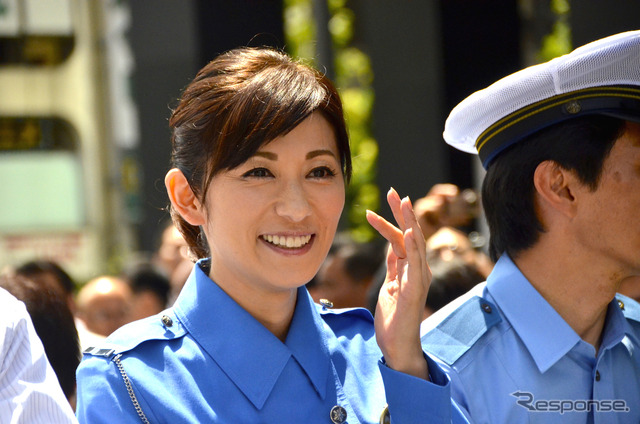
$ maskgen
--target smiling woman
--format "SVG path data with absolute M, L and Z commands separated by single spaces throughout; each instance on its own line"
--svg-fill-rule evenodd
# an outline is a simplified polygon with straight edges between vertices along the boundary
M 221 171 L 211 180 L 203 202 L 196 200 L 183 173 L 175 168 L 167 174 L 167 183 L 173 207 L 190 225 L 201 227 L 208 245 L 212 265 L 208 274 L 224 291 L 284 342 L 296 298 L 291 290 L 311 280 L 325 258 L 333 239 L 344 203 L 344 180 L 334 131 L 320 112 L 314 112 L 291 131 L 260 147 L 258 151 L 245 162 L 232 169 Z M 276 319 L 279 314 L 289 314 L 288 319 Z M 275 308 L 264 308 L 272 302 Z
M 185 91 L 169 122 L 173 129 L 173 166 L 165 178 L 173 218 L 198 260 L 175 305 L 160 315 L 124 326 L 101 346 L 88 349 L 78 372 L 78 418 L 86 422 L 160 422 L 256 423 L 281 421 L 285 411 L 286 421 L 312 423 L 371 423 L 391 414 L 394 423 L 451 422 L 452 407 L 446 378 L 420 348 L 419 325 L 431 276 L 426 263 L 425 243 L 415 217 L 410 202 L 392 190 L 387 197 L 399 227 L 370 212 L 367 219 L 390 243 L 387 278 L 382 290 L 375 322 L 366 309 L 329 310 L 314 303 L 304 286 L 316 274 L 331 245 L 345 201 L 345 186 L 351 174 L 351 159 L 340 99 L 331 82 L 323 75 L 275 50 L 244 48 L 224 53 L 202 69 Z

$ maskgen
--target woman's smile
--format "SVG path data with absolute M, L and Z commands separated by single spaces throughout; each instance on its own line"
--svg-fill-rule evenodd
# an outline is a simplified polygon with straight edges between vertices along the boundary
M 283 248 L 289 250 L 299 250 L 309 245 L 311 240 L 313 236 L 312 234 L 302 235 L 266 234 L 261 236 L 262 240 L 263 240 L 279 248 Z

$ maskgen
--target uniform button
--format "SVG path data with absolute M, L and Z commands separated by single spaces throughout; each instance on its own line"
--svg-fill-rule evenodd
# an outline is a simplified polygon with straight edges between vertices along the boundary
M 481 306 L 484 312 L 488 313 L 488 314 L 492 313 L 492 309 L 490 305 L 487 303 L 482 303 Z
M 600 381 L 601 378 L 600 375 L 599 371 L 596 371 L 595 379 L 596 381 Z
M 169 316 L 165 315 L 164 314 L 161 318 L 161 320 L 164 326 L 169 327 L 170 327 L 173 325 L 173 321 L 172 320 Z
M 338 405 L 336 405 L 331 409 L 330 414 L 331 421 L 335 424 L 342 424 L 346 422 L 347 416 L 347 411 L 342 407 Z
M 578 113 L 583 109 L 578 101 L 572 100 L 574 101 L 569 102 L 565 104 L 565 108 L 568 113 L 573 115 Z
M 328 308 L 333 308 L 333 302 L 329 301 L 331 300 L 324 299 L 320 299 L 319 302 L 323 307 Z
M 390 416 L 389 412 L 388 405 L 383 409 L 381 416 L 380 417 L 379 424 L 391 424 Z
M 620 309 L 624 311 L 625 310 L 625 306 L 623 302 L 622 301 L 618 299 L 617 302 L 618 300 L 618 304 L 620 308 Z

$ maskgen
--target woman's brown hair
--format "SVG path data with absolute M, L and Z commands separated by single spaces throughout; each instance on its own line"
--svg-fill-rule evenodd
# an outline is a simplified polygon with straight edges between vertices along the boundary
M 351 175 L 351 157 L 341 101 L 336 89 L 328 78 L 313 68 L 295 61 L 284 53 L 269 48 L 238 48 L 222 54 L 199 71 L 195 78 L 185 89 L 169 121 L 172 132 L 172 166 L 182 171 L 195 195 L 201 200 L 205 198 L 210 181 L 217 173 L 237 167 L 254 155 L 260 147 L 281 136 L 285 135 L 315 111 L 320 111 L 334 129 L 344 177 L 347 183 Z M 200 228 L 190 225 L 171 207 L 170 211 L 175 224 L 186 240 L 194 257 L 199 258 L 208 257 L 208 245 Z

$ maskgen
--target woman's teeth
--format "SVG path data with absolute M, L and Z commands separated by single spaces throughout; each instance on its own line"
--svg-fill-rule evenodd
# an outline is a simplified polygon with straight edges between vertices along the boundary
M 307 244 L 311 240 L 311 235 L 299 236 L 289 236 L 267 235 L 263 235 L 262 238 L 266 241 L 275 245 L 279 247 L 290 248 L 299 248 Z

